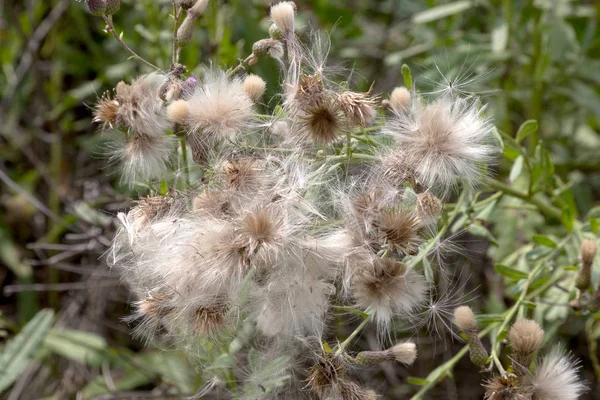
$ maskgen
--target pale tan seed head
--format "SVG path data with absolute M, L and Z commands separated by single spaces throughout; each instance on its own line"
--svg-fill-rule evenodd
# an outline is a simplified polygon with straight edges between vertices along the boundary
M 94 115 L 93 122 L 101 124 L 103 130 L 115 128 L 117 124 L 117 120 L 120 103 L 116 100 L 111 98 L 110 94 L 107 92 L 105 92 L 94 108 Z
M 378 228 L 381 236 L 391 248 L 397 250 L 406 255 L 412 254 L 417 250 L 421 240 L 418 234 L 421 222 L 418 216 L 406 210 L 395 208 L 391 208 L 381 213 L 378 220 Z
M 417 355 L 417 349 L 415 343 L 411 342 L 406 342 L 402 343 L 398 343 L 390 349 L 396 361 L 408 365 L 412 365 L 416 359 Z
M 475 315 L 472 310 L 469 306 L 460 306 L 455 309 L 454 314 L 454 320 L 456 325 L 464 332 L 472 331 L 477 329 L 477 325 Z
M 544 332 L 536 321 L 528 319 L 522 319 L 515 322 L 510 329 L 508 337 L 511 343 L 514 352 L 526 354 L 530 354 L 536 351 L 541 345 L 544 338 Z
M 243 89 L 244 91 L 255 103 L 258 102 L 263 95 L 266 89 L 266 82 L 262 78 L 258 76 L 253 74 L 249 74 L 244 80 Z
M 190 111 L 188 102 L 184 100 L 177 100 L 169 105 L 167 108 L 167 117 L 172 121 L 176 123 L 180 124 L 184 124 L 189 115 Z
M 407 88 L 403 87 L 396 87 L 392 92 L 390 96 L 389 104 L 394 110 L 398 111 L 409 108 L 411 104 L 411 96 L 410 92 Z
M 272 20 L 283 34 L 286 36 L 289 34 L 294 32 L 295 28 L 294 20 L 295 16 L 295 5 L 293 2 L 285 1 L 276 4 L 271 7 L 270 14 Z

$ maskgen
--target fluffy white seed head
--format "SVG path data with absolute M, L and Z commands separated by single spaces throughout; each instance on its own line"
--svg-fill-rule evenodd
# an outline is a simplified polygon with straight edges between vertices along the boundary
M 294 32 L 295 6 L 293 2 L 286 1 L 275 4 L 271 7 L 270 14 L 272 20 L 283 34 L 285 37 L 289 34 Z
M 217 70 L 210 70 L 188 100 L 189 111 L 184 123 L 194 159 L 200 163 L 204 163 L 208 150 L 217 147 L 227 140 L 231 141 L 247 128 L 253 114 L 253 100 L 245 93 L 243 81 L 238 77 L 229 79 L 223 71 Z
M 258 102 L 264 93 L 266 88 L 266 82 L 260 77 L 254 74 L 250 74 L 245 78 L 243 86 L 244 91 L 255 103 Z
M 109 161 L 116 164 L 121 168 L 122 181 L 132 184 L 137 181 L 142 182 L 157 179 L 163 177 L 169 168 L 174 148 L 174 137 L 164 136 L 152 137 L 154 136 L 135 135 L 121 146 L 115 149 Z
M 559 348 L 555 347 L 542 360 L 536 367 L 532 382 L 534 398 L 546 400 L 577 400 L 587 389 L 586 385 L 579 379 L 578 372 L 581 367 Z
M 365 309 L 369 307 L 373 310 L 375 318 L 383 333 L 388 330 L 391 319 L 394 315 L 409 315 L 419 305 L 424 301 L 427 288 L 424 278 L 412 269 L 408 269 L 405 264 L 388 258 L 380 258 L 371 264 L 367 264 L 361 267 L 355 274 L 352 281 L 352 295 L 358 308 Z
M 115 90 L 115 99 L 119 105 L 116 118 L 116 125 L 124 127 L 137 135 L 154 136 L 160 136 L 165 134 L 171 128 L 171 123 L 167 120 L 163 103 L 159 95 L 160 90 L 167 80 L 167 76 L 157 73 L 148 74 L 140 76 L 129 85 L 122 82 L 118 84 Z
M 397 361 L 407 365 L 412 365 L 416 359 L 417 355 L 417 349 L 415 343 L 411 342 L 406 342 L 397 344 L 390 349 L 394 356 L 394 359 Z
M 465 332 L 472 331 L 477 329 L 477 325 L 475 315 L 472 310 L 469 306 L 459 306 L 454 311 L 454 322 L 461 330 Z
M 410 112 L 398 112 L 394 110 L 393 116 L 389 118 L 383 132 L 395 138 L 397 147 L 405 156 L 405 162 L 414 169 L 421 184 L 441 194 L 446 194 L 460 182 L 468 189 L 477 185 L 487 163 L 491 161 L 496 149 L 490 144 L 492 126 L 489 120 L 481 116 L 483 109 L 475 99 L 442 98 L 430 104 L 419 104 Z

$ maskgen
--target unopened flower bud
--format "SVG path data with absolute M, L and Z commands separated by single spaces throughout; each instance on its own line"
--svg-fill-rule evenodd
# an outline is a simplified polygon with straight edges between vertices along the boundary
M 105 15 L 107 7 L 107 3 L 106 0 L 88 0 L 87 2 L 88 8 L 91 13 L 96 16 L 100 16 Z
M 538 350 L 542 343 L 544 336 L 544 332 L 536 321 L 527 319 L 523 319 L 514 323 L 509 332 L 508 337 L 511 343 L 513 351 L 513 369 L 517 375 L 522 376 L 526 374 L 533 359 L 534 352 Z
M 281 42 L 275 39 L 270 38 L 260 40 L 254 43 L 252 49 L 253 53 L 258 57 L 269 56 L 273 58 L 278 59 L 282 58 L 284 54 L 283 46 Z
M 196 0 L 177 0 L 177 4 L 181 7 L 186 10 L 190 9 L 196 2 Z
M 392 108 L 397 111 L 410 107 L 411 103 L 411 95 L 407 88 L 403 87 L 396 87 L 392 92 L 390 96 L 389 103 Z
M 580 251 L 581 259 L 581 267 L 575 281 L 575 285 L 578 289 L 582 291 L 586 291 L 591 284 L 591 271 L 594 259 L 596 255 L 597 250 L 597 246 L 595 240 L 589 239 L 583 241 Z
M 201 14 L 205 11 L 208 5 L 208 0 L 197 0 L 195 4 L 188 10 L 188 14 L 186 15 L 190 16 L 190 15 L 194 17 L 194 20 L 198 19 Z
M 105 14 L 108 15 L 113 15 L 117 13 L 120 9 L 121 4 L 121 0 L 106 0 L 106 10 Z
M 487 363 L 488 355 L 487 351 L 478 337 L 477 326 L 474 313 L 469 306 L 462 306 L 455 309 L 454 315 L 455 317 L 455 323 L 463 332 L 467 337 L 471 362 L 478 366 L 482 366 Z
M 186 46 L 191 40 L 194 28 L 194 24 L 196 19 L 188 15 L 184 20 L 178 29 L 176 37 L 177 42 L 180 47 Z
M 597 245 L 595 239 L 588 239 L 582 242 L 581 249 L 581 259 L 584 264 L 593 264 L 593 262 L 597 252 Z
M 255 103 L 258 102 L 264 93 L 266 88 L 266 83 L 263 79 L 256 75 L 250 74 L 245 78 L 243 88 L 244 91 Z

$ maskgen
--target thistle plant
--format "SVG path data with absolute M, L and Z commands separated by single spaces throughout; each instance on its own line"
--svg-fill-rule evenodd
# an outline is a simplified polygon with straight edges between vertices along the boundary
M 474 94 L 449 90 L 426 96 L 409 77 L 390 93 L 354 92 L 349 72 L 327 65 L 328 36 L 318 32 L 302 33 L 296 22 L 297 5 L 287 0 L 271 6 L 269 35 L 253 44 L 252 53 L 227 70 L 216 63 L 197 66 L 179 64 L 181 50 L 193 43 L 194 25 L 207 9 L 208 0 L 173 1 L 173 46 L 168 71 L 144 60 L 117 35 L 111 16 L 119 10 L 119 1 L 86 1 L 91 12 L 103 18 L 107 29 L 128 53 L 153 71 L 118 85 L 99 99 L 94 109 L 94 121 L 101 130 L 120 132 L 108 159 L 119 168 L 122 182 L 143 193 L 132 208 L 117 215 L 120 227 L 105 258 L 136 297 L 130 319 L 136 335 L 148 341 L 159 338 L 187 351 L 197 359 L 204 387 L 199 394 L 226 389 L 236 398 L 268 398 L 375 399 L 377 392 L 354 379 L 355 369 L 385 362 L 413 363 L 418 355 L 415 342 L 398 340 L 398 320 L 417 332 L 423 320 L 452 329 L 452 320 L 467 337 L 472 362 L 481 367 L 497 365 L 503 373 L 486 384 L 489 399 L 569 399 L 584 391 L 572 361 L 557 350 L 540 360 L 533 376 L 528 371 L 544 332 L 534 323 L 516 322 L 508 335 L 513 347 L 514 373 L 504 371 L 493 348 L 490 358 L 480 338 L 474 313 L 468 306 L 453 310 L 461 294 L 445 294 L 434 300 L 452 278 L 452 267 L 444 263 L 448 225 L 455 216 L 443 207 L 460 192 L 455 210 L 468 206 L 474 189 L 487 179 L 500 147 L 484 103 Z M 280 86 L 272 99 L 265 99 L 266 80 L 248 71 L 266 57 L 275 60 L 280 70 Z M 353 351 L 353 342 L 371 324 L 377 332 L 379 350 Z M 330 334 L 337 321 L 353 324 L 358 315 L 362 320 L 345 339 Z M 585 251 L 580 289 L 589 286 L 590 250 Z M 558 383 L 570 391 L 566 398 L 552 396 Z M 268 115 L 258 113 L 267 103 L 274 110 Z

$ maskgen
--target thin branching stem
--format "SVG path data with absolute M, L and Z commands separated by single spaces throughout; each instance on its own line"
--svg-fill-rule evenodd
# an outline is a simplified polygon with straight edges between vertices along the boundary
M 103 18 L 107 25 L 107 29 L 124 49 L 128 52 L 133 56 L 138 59 L 145 64 L 152 68 L 156 70 L 161 71 L 161 69 L 140 56 L 127 45 L 116 32 L 112 19 L 112 16 L 108 16 L 104 15 Z

